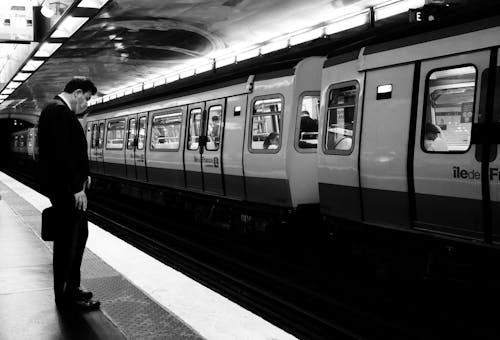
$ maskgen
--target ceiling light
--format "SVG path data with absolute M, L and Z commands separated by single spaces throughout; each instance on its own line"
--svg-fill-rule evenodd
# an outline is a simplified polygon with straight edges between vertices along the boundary
M 68 38 L 72 36 L 80 27 L 84 25 L 89 18 L 87 17 L 77 17 L 67 16 L 64 20 L 58 27 L 56 31 L 49 37 L 54 38 Z
M 411 8 L 420 8 L 424 6 L 426 1 L 424 0 L 391 0 L 393 1 L 388 1 L 374 7 L 375 13 L 375 21 L 387 18 L 407 11 Z
M 216 59 L 216 68 L 224 67 L 225 66 L 235 63 L 236 59 L 235 60 L 235 56 L 231 56 L 229 57 L 218 59 Z
M 13 93 L 15 89 L 5 89 L 0 93 L 3 95 L 9 95 Z
M 346 17 L 335 22 L 325 27 L 325 34 L 329 35 L 363 25 L 369 23 L 369 18 L 370 10 L 365 10 L 357 14 Z
M 29 73 L 21 72 L 17 74 L 13 79 L 13 81 L 23 81 L 30 77 L 32 73 Z
M 62 44 L 63 43 L 50 43 L 46 42 L 41 45 L 41 46 L 37 52 L 35 53 L 34 57 L 38 57 L 47 58 L 51 56 Z
M 259 48 L 255 48 L 255 49 L 250 50 L 240 53 L 236 56 L 236 60 L 239 61 L 240 61 L 252 58 L 259 56 L 260 51 Z
M 210 64 L 200 65 L 202 66 L 197 66 L 195 70 L 196 74 L 198 74 L 209 71 L 213 70 L 213 63 L 208 63 Z
M 82 0 L 77 7 L 90 8 L 94 8 L 99 9 L 103 7 L 108 1 L 109 0 Z
M 180 79 L 180 75 L 179 74 L 175 74 L 175 75 L 168 76 L 166 79 L 166 82 L 169 83 L 174 82 Z
M 324 33 L 323 28 L 317 28 L 294 36 L 290 38 L 290 45 L 296 45 L 309 41 L 322 37 Z
M 21 70 L 21 71 L 26 72 L 32 72 L 38 69 L 44 62 L 43 60 L 29 60 L 24 66 Z
M 50 18 L 55 15 L 55 11 L 49 7 L 48 3 L 46 2 L 43 3 L 41 10 L 41 14 L 47 18 Z
M 9 96 L 7 95 L 0 95 L 0 100 L 3 100 L 7 98 Z
M 21 82 L 11 81 L 7 86 L 6 88 L 10 88 L 14 89 L 18 87 L 22 84 Z
M 193 76 L 195 73 L 195 69 L 191 68 L 192 69 L 189 69 L 182 71 L 179 75 L 181 79 L 182 79 Z
M 289 47 L 288 46 L 288 40 L 284 39 L 279 41 L 274 41 L 267 44 L 261 47 L 261 54 L 265 54 L 276 51 L 282 49 Z

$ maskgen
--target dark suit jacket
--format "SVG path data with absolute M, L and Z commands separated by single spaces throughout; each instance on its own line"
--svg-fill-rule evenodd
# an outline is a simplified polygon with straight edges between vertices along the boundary
M 53 201 L 62 201 L 69 205 L 74 198 L 74 194 L 81 191 L 89 173 L 89 165 L 87 153 L 87 143 L 84 131 L 76 116 L 64 102 L 56 96 L 55 100 L 48 104 L 43 110 L 40 116 L 38 128 L 40 184 L 43 193 Z

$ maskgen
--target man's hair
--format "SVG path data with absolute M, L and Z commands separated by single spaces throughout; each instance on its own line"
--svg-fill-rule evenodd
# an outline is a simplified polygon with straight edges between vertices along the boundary
M 97 89 L 93 82 L 88 78 L 86 77 L 80 76 L 76 76 L 67 83 L 63 91 L 67 93 L 72 93 L 76 90 L 80 89 L 85 93 L 90 91 L 92 95 L 96 95 Z

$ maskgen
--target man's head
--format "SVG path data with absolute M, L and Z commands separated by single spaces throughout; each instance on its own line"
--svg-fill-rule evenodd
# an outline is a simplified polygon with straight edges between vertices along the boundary
M 67 83 L 63 91 L 65 98 L 70 104 L 72 111 L 74 111 L 76 115 L 82 114 L 87 108 L 88 102 L 92 96 L 97 93 L 97 88 L 90 79 L 86 77 L 75 77 Z

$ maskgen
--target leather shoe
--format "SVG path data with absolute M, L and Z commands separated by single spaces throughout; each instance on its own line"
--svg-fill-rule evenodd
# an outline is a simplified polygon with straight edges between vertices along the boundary
M 60 301 L 56 302 L 57 306 L 60 310 L 67 310 L 83 312 L 90 311 L 98 310 L 100 307 L 100 303 L 98 300 L 94 300 L 90 299 L 91 300 L 65 300 L 61 303 Z
M 87 291 L 81 288 L 78 288 L 72 292 L 71 295 L 73 299 L 78 300 L 85 300 L 87 301 L 92 299 L 93 295 L 93 293 L 89 291 Z

